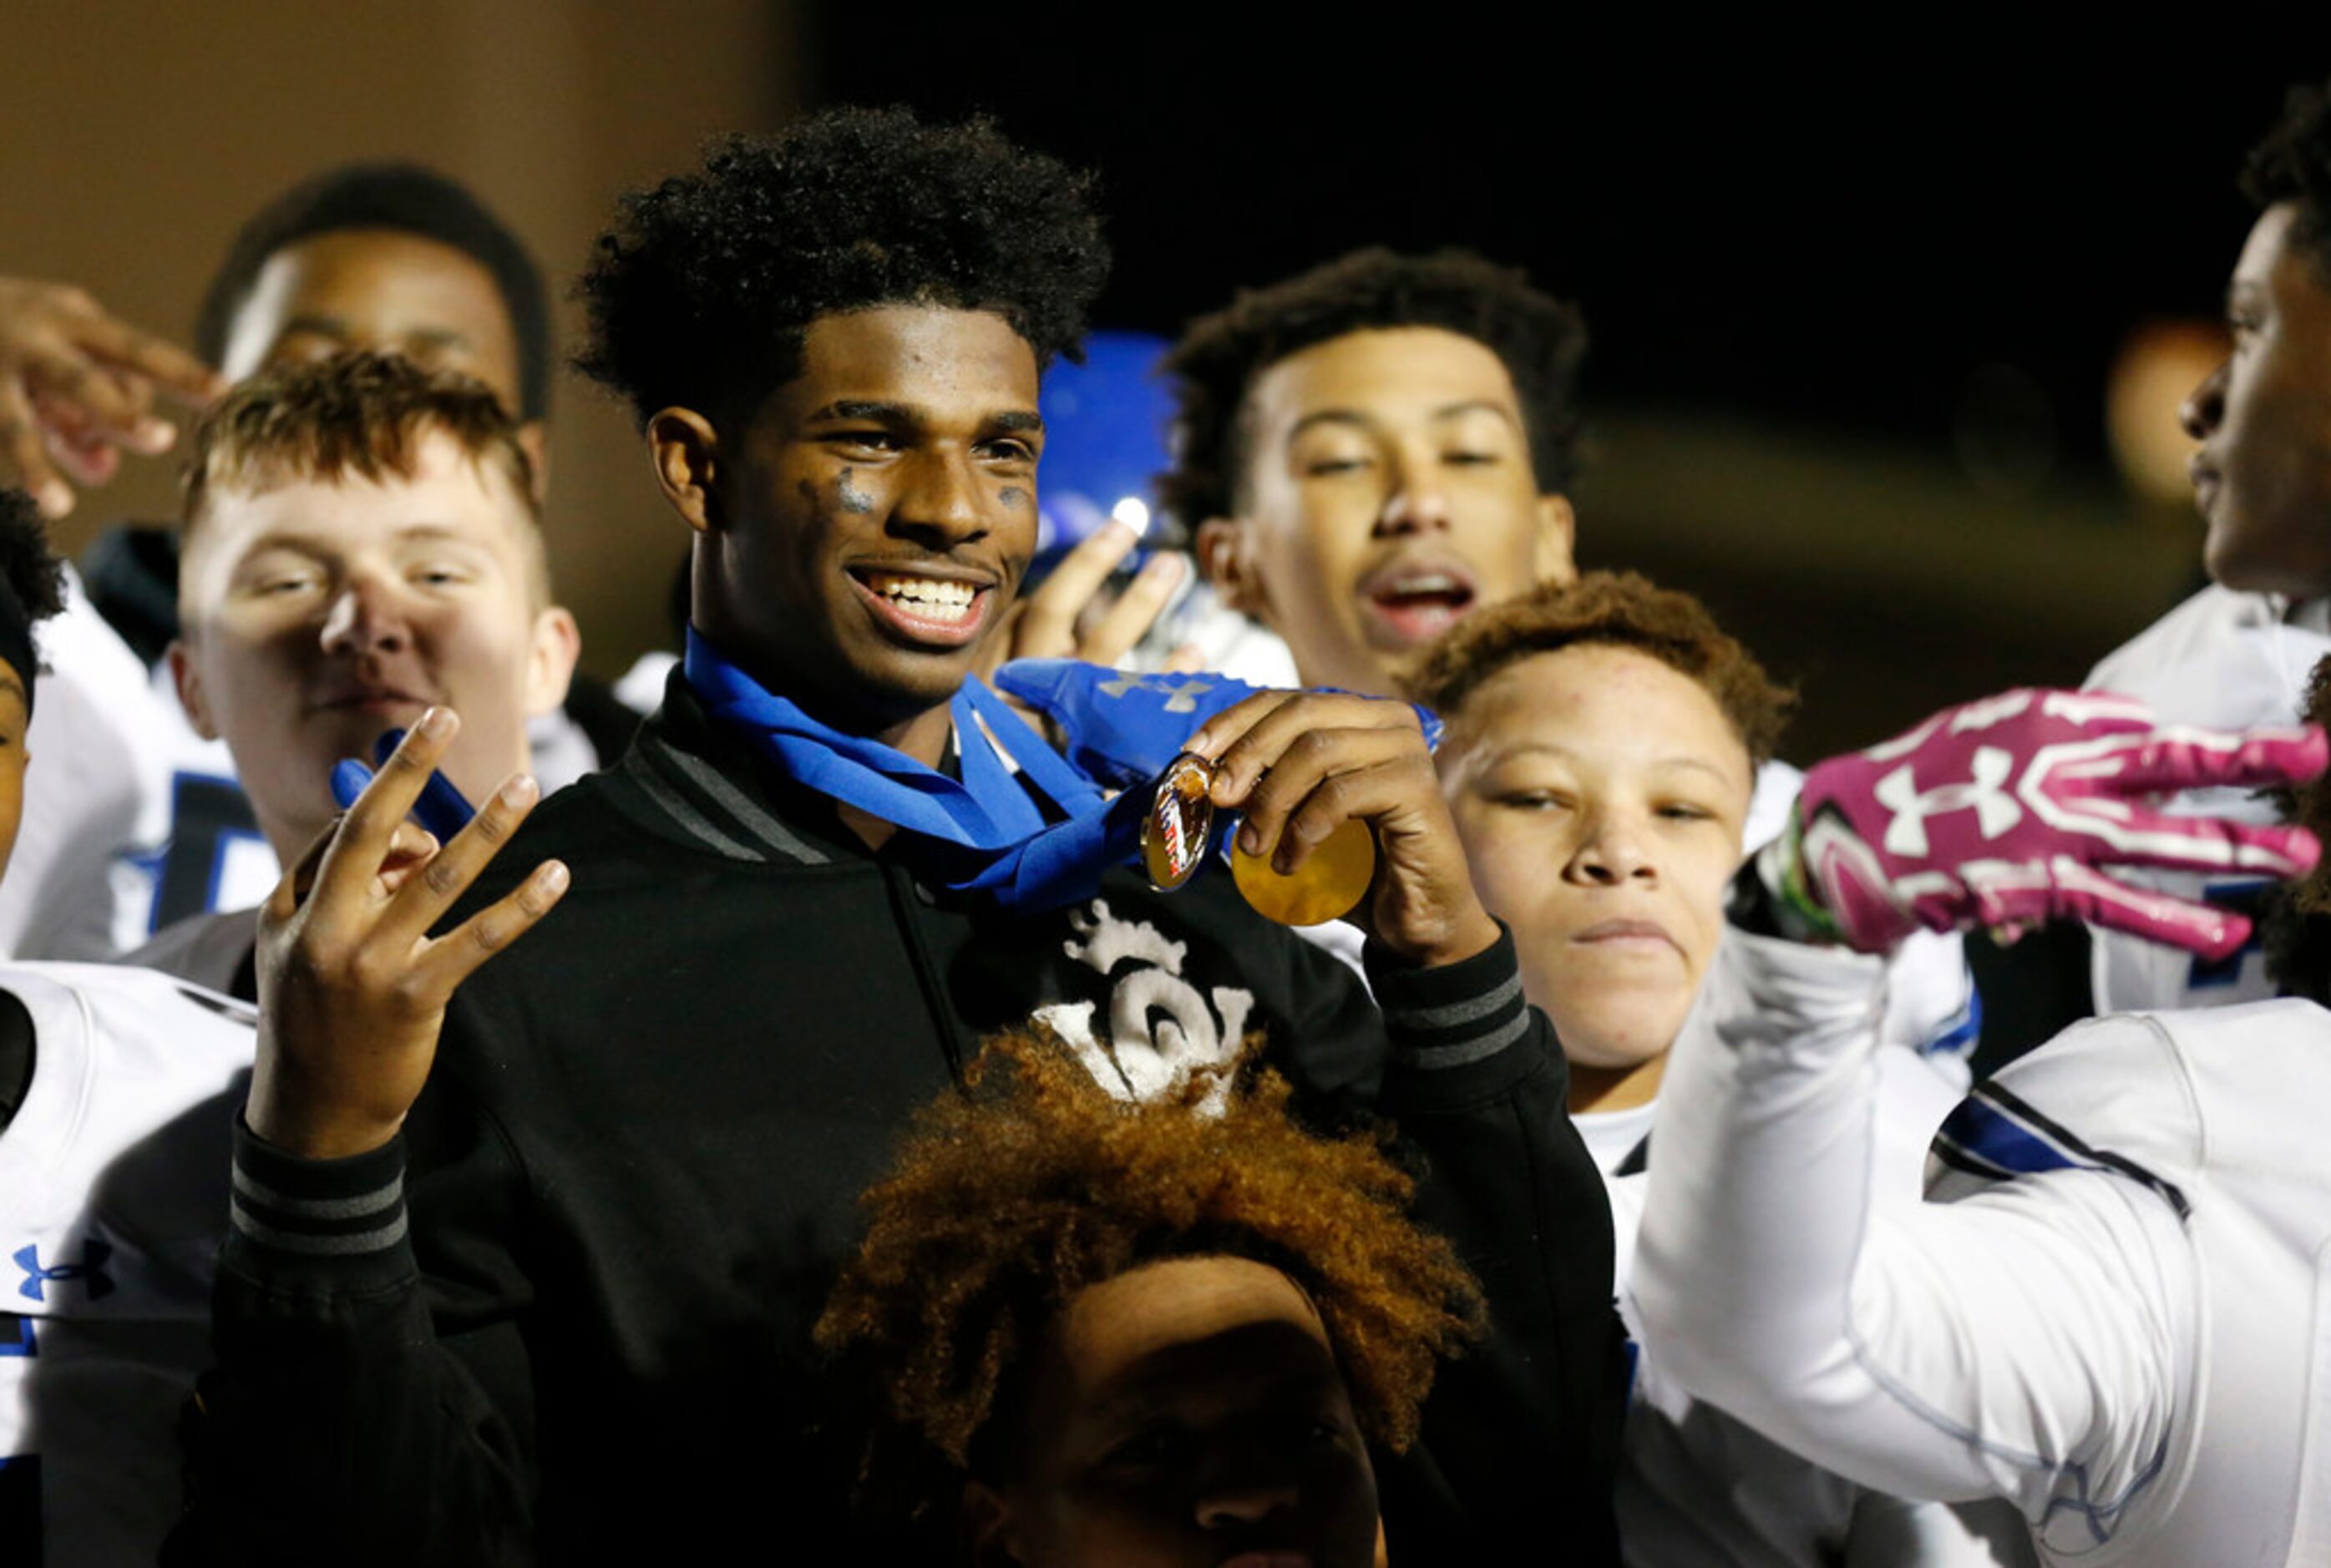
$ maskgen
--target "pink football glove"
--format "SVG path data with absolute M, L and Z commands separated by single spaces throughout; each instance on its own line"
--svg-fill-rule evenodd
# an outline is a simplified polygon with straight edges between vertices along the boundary
M 1889 949 L 1916 928 L 2028 927 L 2053 918 L 2078 918 L 2221 959 L 2241 948 L 2250 925 L 2237 914 L 2117 881 L 2106 868 L 2133 865 L 2294 879 L 2315 868 L 2321 847 L 2304 828 L 2254 826 L 2155 810 L 2157 796 L 2192 788 L 2283 786 L 2321 774 L 2327 759 L 2325 733 L 2316 726 L 2231 732 L 2157 726 L 2145 702 L 2105 693 L 2023 689 L 1946 710 L 1889 743 L 1818 765 L 1807 775 L 1800 800 L 1794 871 L 1803 880 L 1790 893 L 1815 900 L 1848 945 L 1869 953 Z

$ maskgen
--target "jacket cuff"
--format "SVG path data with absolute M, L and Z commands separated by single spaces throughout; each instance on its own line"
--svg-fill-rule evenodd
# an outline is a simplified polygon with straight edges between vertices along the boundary
M 1437 1100 L 1444 1096 L 1469 1098 L 1502 1090 L 1543 1064 L 1545 1028 L 1525 1001 L 1511 931 L 1500 920 L 1498 940 L 1483 953 L 1455 964 L 1429 968 L 1414 967 L 1371 940 L 1363 953 L 1367 979 L 1382 1012 L 1391 1045 L 1393 1071 Z
M 230 1227 L 221 1255 L 222 1264 L 267 1288 L 360 1292 L 392 1288 L 418 1277 L 409 1237 L 404 1190 L 405 1148 L 401 1134 L 378 1149 L 341 1159 L 317 1161 L 295 1156 L 257 1137 L 238 1115 L 234 1139 Z

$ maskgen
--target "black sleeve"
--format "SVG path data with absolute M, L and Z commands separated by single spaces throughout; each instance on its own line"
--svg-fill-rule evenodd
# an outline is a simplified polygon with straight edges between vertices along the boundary
M 237 1122 L 231 1219 L 214 1290 L 214 1368 L 203 1376 L 187 1430 L 189 1507 L 165 1555 L 166 1563 L 500 1564 L 531 1561 L 531 1386 L 513 1310 L 523 1288 L 505 1251 L 480 1239 L 508 1235 L 496 1214 L 507 1188 L 491 1128 L 452 1129 L 433 1085 L 399 1137 L 379 1150 L 338 1161 L 302 1161 L 267 1145 Z M 469 1221 L 454 1251 L 477 1269 L 470 1278 L 424 1278 L 407 1218 L 408 1141 L 421 1145 L 414 1165 L 429 1170 L 429 1212 Z
M 1613 1237 L 1605 1186 L 1568 1117 L 1566 1064 L 1547 1019 L 1525 1003 L 1510 932 L 1487 952 L 1455 965 L 1415 970 L 1371 944 L 1365 962 L 1394 1049 L 1379 1105 L 1397 1126 L 1399 1145 L 1420 1166 L 1416 1217 L 1453 1241 L 1481 1285 L 1489 1311 L 1486 1336 L 1469 1354 L 1442 1368 L 1423 1411 L 1420 1442 L 1381 1475 L 1389 1557 L 1396 1563 L 1524 1559 L 1543 1564 L 1616 1564 L 1619 1556 L 1611 1500 L 1626 1387 L 1624 1335 L 1613 1300 Z

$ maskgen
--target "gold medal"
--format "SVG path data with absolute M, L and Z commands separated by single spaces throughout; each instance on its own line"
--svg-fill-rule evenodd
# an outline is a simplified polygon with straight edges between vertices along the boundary
M 1376 853 L 1373 832 L 1366 822 L 1354 818 L 1338 825 L 1293 873 L 1281 876 L 1264 857 L 1248 855 L 1234 846 L 1231 861 L 1234 881 L 1249 904 L 1260 913 L 1282 925 L 1310 926 L 1345 916 L 1356 907 L 1367 892 L 1375 874 Z
M 1175 757 L 1159 777 L 1140 838 L 1144 864 L 1153 887 L 1162 891 L 1179 888 L 1198 870 L 1210 846 L 1214 813 L 1210 793 L 1213 772 L 1211 763 L 1194 754 L 1185 753 Z

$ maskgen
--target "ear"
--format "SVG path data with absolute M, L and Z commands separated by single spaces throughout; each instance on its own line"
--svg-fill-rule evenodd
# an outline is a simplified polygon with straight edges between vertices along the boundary
M 543 421 L 531 421 L 519 425 L 514 433 L 516 442 L 528 457 L 533 480 L 534 499 L 538 505 L 544 501 L 549 488 L 549 454 L 547 428 Z
M 562 606 L 550 606 L 535 616 L 527 680 L 526 710 L 529 717 L 539 717 L 564 704 L 581 649 L 580 631 L 573 615 Z
M 985 1483 L 973 1478 L 966 1482 L 959 1503 L 956 1536 L 961 1557 L 975 1568 L 1018 1568 L 1014 1527 L 1011 1507 L 1003 1495 Z
M 1560 584 L 1573 582 L 1578 575 L 1575 559 L 1575 513 L 1567 497 L 1557 492 L 1540 496 L 1537 504 L 1536 575 L 1539 582 Z
M 1213 585 L 1225 605 L 1259 620 L 1268 621 L 1268 601 L 1247 542 L 1248 531 L 1238 520 L 1216 518 L 1206 520 L 1198 528 L 1194 544 L 1196 561 L 1206 580 Z
M 166 649 L 166 656 L 175 689 L 189 723 L 200 736 L 206 740 L 218 740 L 219 733 L 209 713 L 197 665 L 186 639 L 182 637 L 173 641 Z
M 659 485 L 674 509 L 700 535 L 716 531 L 719 524 L 714 496 L 720 442 L 713 423 L 693 410 L 676 406 L 660 411 L 648 421 L 646 436 Z

